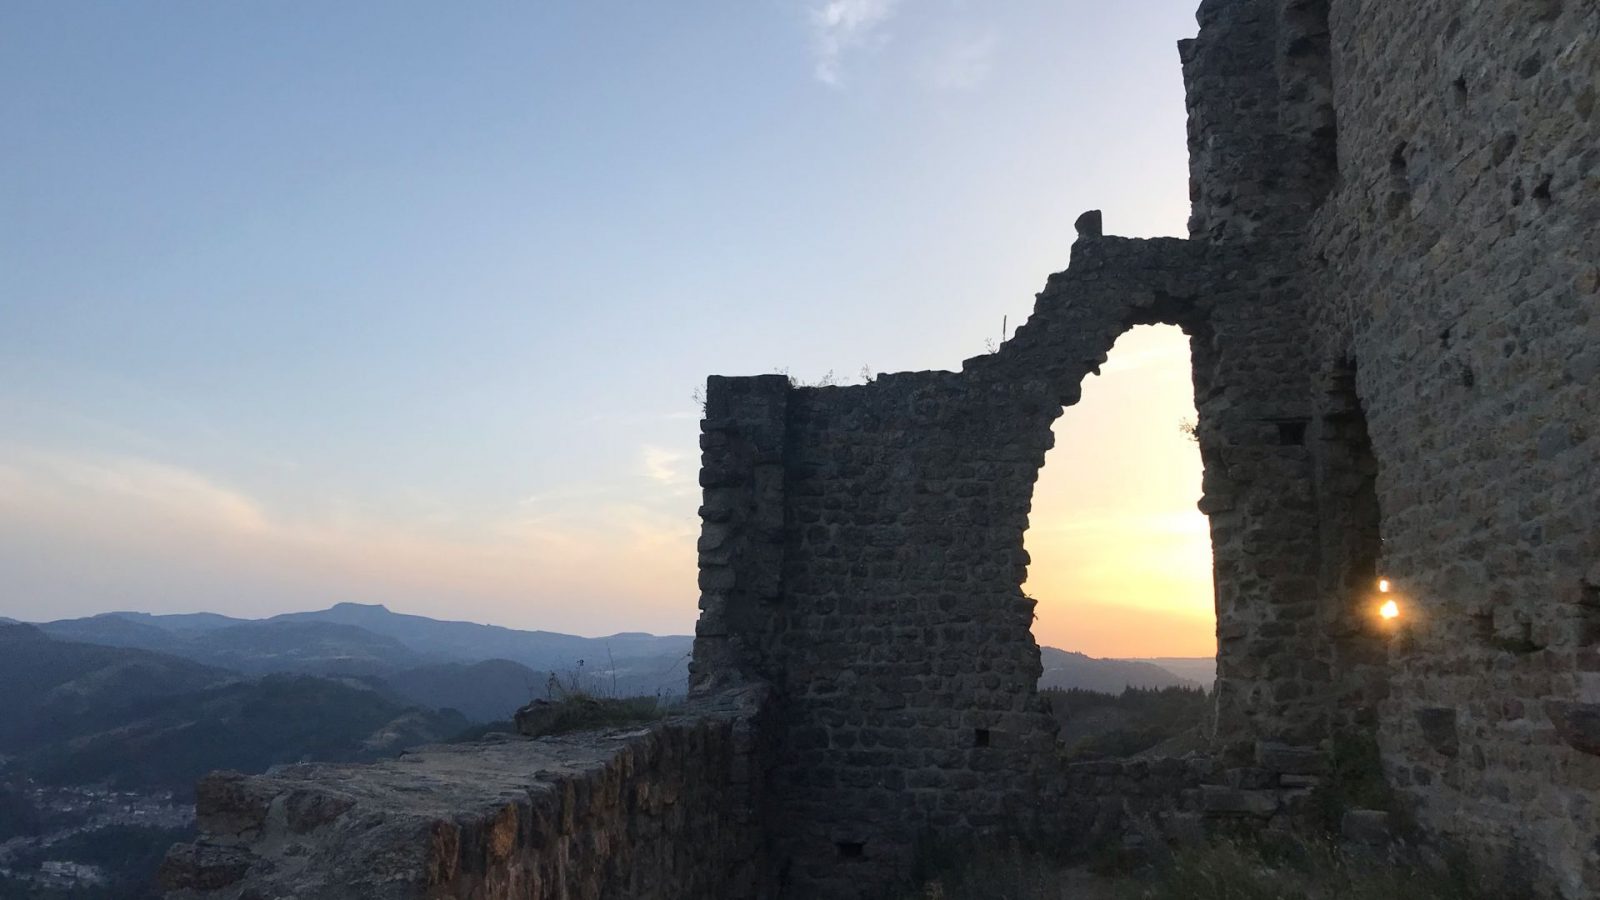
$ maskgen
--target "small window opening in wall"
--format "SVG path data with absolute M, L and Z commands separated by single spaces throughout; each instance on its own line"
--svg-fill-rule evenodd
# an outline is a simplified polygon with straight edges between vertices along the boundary
M 1581 585 L 1579 605 L 1579 633 L 1578 638 L 1580 646 L 1587 647 L 1600 644 L 1600 584 L 1585 582 Z
M 989 729 L 981 728 L 974 729 L 974 739 L 973 746 L 979 748 L 989 747 L 991 743 L 991 733 Z
M 1386 203 L 1387 218 L 1396 219 L 1409 208 L 1411 201 L 1411 187 L 1409 179 L 1407 156 L 1408 144 L 1401 141 L 1391 155 L 1389 166 L 1389 183 L 1390 191 Z
M 840 858 L 860 858 L 864 856 L 864 842 L 842 841 L 836 844 Z
M 1308 422 L 1304 420 L 1277 422 L 1279 446 L 1305 446 Z
M 1547 208 L 1552 202 L 1551 187 L 1552 176 L 1546 174 L 1533 190 L 1532 196 L 1539 205 L 1541 209 Z
M 1484 610 L 1470 615 L 1473 625 L 1475 635 L 1480 642 L 1487 645 L 1493 641 L 1495 630 L 1494 617 L 1492 611 Z

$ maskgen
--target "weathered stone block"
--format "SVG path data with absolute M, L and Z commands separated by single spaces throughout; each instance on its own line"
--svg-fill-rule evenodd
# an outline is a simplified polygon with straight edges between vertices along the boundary
M 1454 757 L 1459 754 L 1460 744 L 1457 729 L 1457 714 L 1454 708 L 1431 707 L 1417 710 L 1414 715 L 1424 740 L 1437 752 L 1445 756 Z
M 1257 742 L 1256 762 L 1260 768 L 1274 773 L 1292 775 L 1317 775 L 1326 771 L 1328 759 L 1317 747 L 1298 747 L 1275 742 Z
M 1600 755 L 1600 704 L 1559 701 L 1546 701 L 1545 710 L 1562 741 L 1570 747 L 1591 755 Z
M 255 858 L 245 849 L 198 842 L 193 844 L 175 846 L 162 861 L 156 876 L 157 884 L 169 891 L 210 891 L 228 887 L 237 883 L 244 877 Z
M 214 844 L 240 839 L 251 839 L 258 835 L 265 824 L 272 799 L 272 794 L 261 791 L 249 777 L 237 772 L 223 771 L 210 774 L 203 778 L 196 787 L 196 816 L 199 827 L 212 836 Z
M 1348 810 L 1341 819 L 1340 833 L 1342 838 L 1368 847 L 1381 847 L 1391 842 L 1393 838 L 1389 813 L 1383 811 L 1366 809 Z

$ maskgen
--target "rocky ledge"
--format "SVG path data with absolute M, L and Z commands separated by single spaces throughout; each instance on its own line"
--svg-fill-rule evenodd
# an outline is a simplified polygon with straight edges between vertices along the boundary
M 759 870 L 751 825 L 759 779 L 751 780 L 765 693 L 751 690 L 699 705 L 647 726 L 536 739 L 500 734 L 472 743 L 427 747 L 369 766 L 321 764 L 281 767 L 259 777 L 223 772 L 206 777 L 197 790 L 198 841 L 172 849 L 159 875 L 170 900 L 280 898 L 545 897 L 554 898 L 737 896 Z

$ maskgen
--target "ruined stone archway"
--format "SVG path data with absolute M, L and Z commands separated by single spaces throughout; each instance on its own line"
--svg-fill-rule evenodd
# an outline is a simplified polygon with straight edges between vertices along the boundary
M 702 612 L 693 671 L 694 691 L 704 696 L 724 684 L 755 680 L 772 686 L 782 734 L 769 784 L 773 815 L 788 824 L 779 838 L 780 870 L 809 891 L 852 895 L 864 879 L 895 880 L 926 833 L 983 834 L 1036 825 L 1057 811 L 1040 808 L 1039 797 L 1052 789 L 1054 730 L 1036 692 L 1041 663 L 1031 630 L 1034 603 L 1022 591 L 1028 559 L 1023 544 L 1035 480 L 1053 440 L 1051 425 L 1125 331 L 1140 324 L 1176 324 L 1190 336 L 1213 537 L 1219 522 L 1250 524 L 1226 475 L 1210 472 L 1212 461 L 1230 462 L 1261 423 L 1228 413 L 1238 395 L 1210 390 L 1216 368 L 1258 363 L 1218 351 L 1213 326 L 1219 297 L 1237 296 L 1240 285 L 1219 289 L 1217 272 L 1238 279 L 1227 252 L 1175 239 L 1135 240 L 1103 237 L 1088 229 L 1074 246 L 1072 266 L 1050 279 L 1027 323 L 995 353 L 967 361 L 962 372 L 893 373 L 861 387 L 797 388 L 781 377 L 710 380 L 703 446 Z M 1255 714 L 1251 662 L 1241 655 L 1231 674 L 1242 682 L 1239 713 Z M 1274 586 L 1245 582 L 1231 596 L 1253 598 Z

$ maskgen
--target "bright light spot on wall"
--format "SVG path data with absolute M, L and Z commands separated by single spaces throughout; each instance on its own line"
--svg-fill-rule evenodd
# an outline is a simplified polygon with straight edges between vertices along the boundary
M 1390 591 L 1391 587 L 1390 583 L 1388 579 L 1380 579 L 1378 583 L 1378 590 L 1383 593 L 1387 593 Z
M 1396 601 L 1391 599 L 1382 604 L 1379 610 L 1381 617 L 1386 620 L 1392 620 L 1398 618 L 1399 614 L 1399 608 Z

